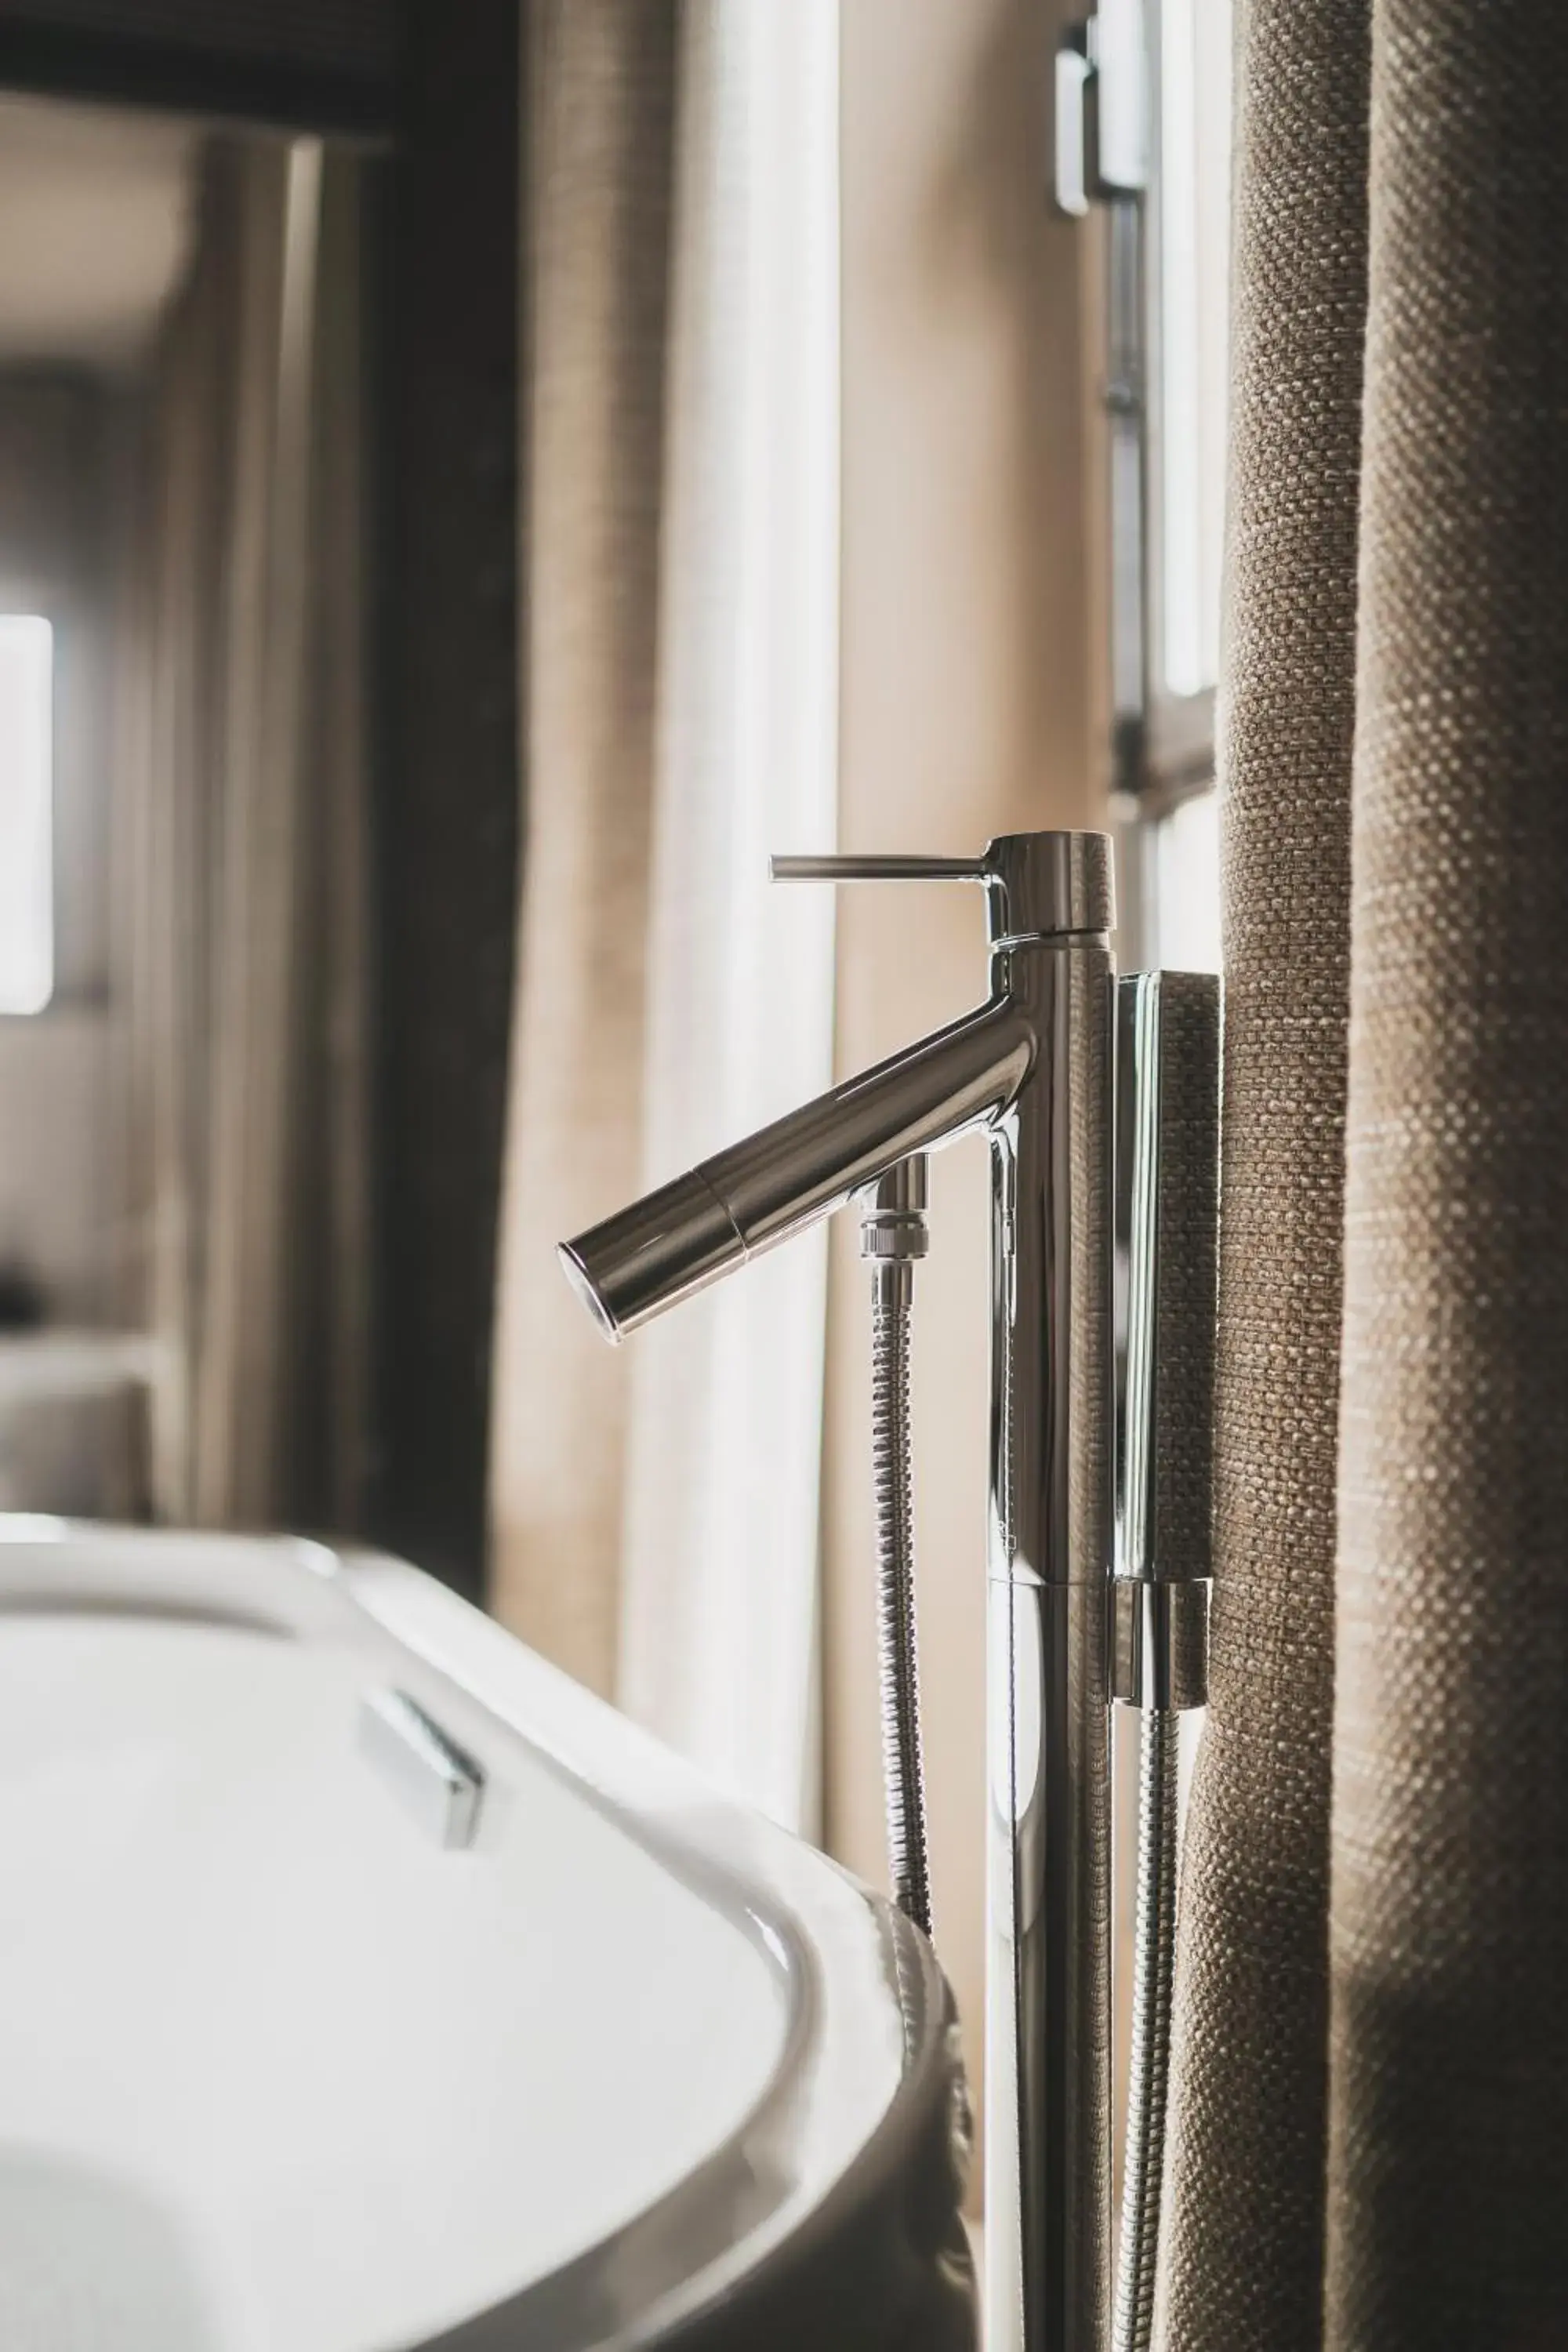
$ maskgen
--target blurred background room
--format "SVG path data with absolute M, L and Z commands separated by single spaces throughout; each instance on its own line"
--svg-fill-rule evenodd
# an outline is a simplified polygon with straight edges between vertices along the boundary
M 1079 152 L 1084 34 L 1072 10 L 1005 0 L 11 0 L 0 18 L 0 1508 L 232 1528 L 296 1528 L 386 1546 L 434 1571 L 748 1799 L 879 1884 L 885 1874 L 869 1481 L 868 1299 L 851 1222 L 770 1258 L 626 1350 L 606 1350 L 559 1277 L 554 1242 L 978 1000 L 985 965 L 979 894 L 770 891 L 770 849 L 974 852 L 999 833 L 1115 823 L 1123 838 L 1121 961 L 1214 968 L 1219 930 L 1212 706 L 1218 656 L 1229 35 L 1226 0 L 1152 0 L 1154 153 Z M 967 2021 L 982 2013 L 987 1174 L 982 1139 L 938 1157 L 915 1341 L 919 1549 L 938 1946 Z

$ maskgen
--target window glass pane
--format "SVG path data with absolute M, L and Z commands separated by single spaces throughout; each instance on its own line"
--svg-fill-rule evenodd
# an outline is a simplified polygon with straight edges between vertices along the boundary
M 1185 697 L 1213 687 L 1217 680 L 1226 410 L 1231 0 L 1159 0 L 1159 425 L 1161 667 L 1165 692 Z
M 1221 968 L 1218 814 L 1218 794 L 1211 789 L 1184 802 L 1153 826 L 1153 884 L 1156 964 L 1171 970 L 1218 971 Z
M 47 620 L 32 615 L 4 614 L 0 616 L 0 1013 L 32 1014 L 47 1005 L 54 985 L 52 815 L 52 630 Z

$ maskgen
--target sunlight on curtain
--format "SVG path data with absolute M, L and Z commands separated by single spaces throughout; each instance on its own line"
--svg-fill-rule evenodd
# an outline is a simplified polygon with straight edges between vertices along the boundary
M 1218 793 L 1211 789 L 1182 803 L 1152 828 L 1155 961 L 1171 970 L 1216 972 L 1221 970 L 1221 920 Z
M 683 12 L 661 594 L 660 697 L 649 949 L 643 1179 L 653 1185 L 831 1083 L 833 918 L 830 892 L 770 887 L 769 849 L 830 846 L 835 839 L 837 604 L 837 0 L 802 0 L 787 11 L 710 0 Z M 816 1589 L 826 1236 L 795 1242 L 638 1337 L 634 1352 L 617 1697 L 629 1712 L 776 1820 L 810 1830 L 816 1811 Z

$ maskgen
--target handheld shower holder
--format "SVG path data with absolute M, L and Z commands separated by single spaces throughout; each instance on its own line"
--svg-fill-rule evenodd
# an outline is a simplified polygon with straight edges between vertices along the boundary
M 1117 1573 L 1111 1588 L 1112 1695 L 1139 1710 L 1139 1798 L 1127 2111 L 1111 2352 L 1148 2352 L 1152 2340 L 1160 2254 L 1179 1843 L 1180 1715 L 1206 1704 L 1210 1584 L 1220 1017 L 1219 981 L 1209 974 L 1145 971 L 1118 982 L 1118 1198 L 1126 1251 L 1125 1412 L 1120 1456 Z
M 1120 1462 L 1116 1573 L 1111 1589 L 1112 1697 L 1147 1711 L 1185 1712 L 1206 1705 L 1211 1552 L 1214 1347 L 1221 999 L 1218 977 L 1205 973 L 1155 971 L 1123 976 L 1117 984 L 1118 1132 L 1115 1150 L 1120 1218 L 1126 1251 L 1125 1414 Z

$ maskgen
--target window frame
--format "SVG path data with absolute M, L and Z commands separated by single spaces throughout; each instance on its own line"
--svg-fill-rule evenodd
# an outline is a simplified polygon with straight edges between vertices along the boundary
M 58 1000 L 58 951 L 57 900 L 58 670 L 58 629 L 53 615 L 30 605 L 0 609 L 0 638 L 16 628 L 41 635 L 43 652 L 43 692 L 42 866 L 40 903 L 26 909 L 39 936 L 32 943 L 41 974 L 41 992 L 28 993 L 26 1002 L 7 988 L 4 961 L 0 961 L 0 1019 L 32 1020 L 48 1013 Z M 12 829 L 5 816 L 0 813 L 0 840 Z M 17 958 L 19 969 L 29 960 L 26 950 Z M 30 887 L 25 879 L 21 888 L 31 898 Z M 19 845 L 19 842 L 7 845 L 8 856 Z
M 1113 183 L 1091 174 L 1092 194 L 1106 206 L 1106 339 L 1104 401 L 1109 425 L 1110 613 L 1113 790 L 1128 814 L 1153 821 L 1215 783 L 1215 693 L 1212 686 L 1184 694 L 1168 686 L 1164 662 L 1164 341 L 1162 292 L 1163 0 L 1142 0 L 1144 160 L 1142 173 Z M 1109 100 L 1097 88 L 1114 62 L 1095 40 L 1096 19 L 1069 37 L 1072 55 L 1087 49 L 1086 104 L 1105 112 Z M 1084 142 L 1091 157 L 1096 148 L 1091 128 Z

